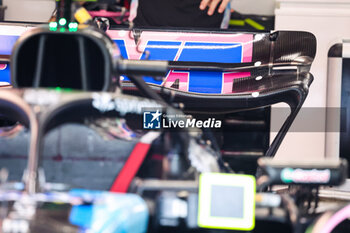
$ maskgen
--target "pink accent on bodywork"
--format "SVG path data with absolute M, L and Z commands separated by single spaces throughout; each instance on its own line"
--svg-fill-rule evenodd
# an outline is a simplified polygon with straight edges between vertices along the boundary
M 231 72 L 229 73 L 224 73 L 223 76 L 223 83 L 222 94 L 232 94 L 233 81 L 236 79 L 245 77 L 249 77 L 251 76 L 250 72 L 241 72 L 239 73 L 235 72 Z
M 7 68 L 7 64 L 0 64 L 0 70 L 5 70 Z
M 178 71 L 171 70 L 168 75 L 164 83 L 164 86 L 170 88 L 174 83 L 178 78 L 179 80 L 179 90 L 188 92 L 189 86 L 189 74 L 188 72 Z
M 123 40 L 125 44 L 127 55 L 128 53 L 128 59 L 138 60 L 141 58 L 142 54 L 142 52 L 137 50 L 137 46 L 135 43 L 134 38 L 132 38 L 132 32 L 131 32 L 128 30 L 109 30 L 108 32 L 107 30 L 108 37 L 109 36 L 114 40 Z

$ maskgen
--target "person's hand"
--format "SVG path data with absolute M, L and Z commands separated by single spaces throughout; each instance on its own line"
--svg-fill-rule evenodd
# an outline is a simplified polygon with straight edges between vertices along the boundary
M 207 6 L 208 7 L 209 7 L 208 11 L 208 15 L 213 15 L 216 8 L 219 3 L 221 3 L 218 10 L 219 13 L 223 13 L 227 5 L 230 1 L 231 0 L 202 0 L 199 7 L 201 10 L 205 10 Z

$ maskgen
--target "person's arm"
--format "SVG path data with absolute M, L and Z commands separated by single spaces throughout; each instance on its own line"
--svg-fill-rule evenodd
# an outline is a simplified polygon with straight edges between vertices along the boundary
M 221 3 L 218 10 L 219 13 L 223 13 L 226 7 L 230 1 L 231 0 L 202 0 L 199 8 L 202 10 L 205 10 L 207 6 L 208 7 L 209 7 L 208 11 L 208 15 L 213 15 L 214 12 L 218 4 Z

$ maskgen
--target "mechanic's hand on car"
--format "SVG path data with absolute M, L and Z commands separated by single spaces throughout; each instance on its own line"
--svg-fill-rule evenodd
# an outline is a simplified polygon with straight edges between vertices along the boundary
M 208 7 L 209 7 L 208 11 L 208 15 L 213 15 L 215 10 L 219 3 L 220 3 L 218 10 L 219 13 L 223 13 L 224 12 L 226 7 L 230 1 L 231 0 L 202 0 L 199 7 L 201 10 L 205 10 L 207 6 Z

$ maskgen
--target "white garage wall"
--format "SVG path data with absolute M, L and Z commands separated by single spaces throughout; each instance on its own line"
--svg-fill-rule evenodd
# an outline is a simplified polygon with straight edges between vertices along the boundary
M 314 81 L 310 88 L 310 93 L 303 107 L 314 107 L 323 108 L 327 106 L 327 56 L 329 48 L 337 41 L 344 39 L 350 38 L 350 0 L 278 0 L 280 7 L 276 9 L 276 30 L 297 30 L 313 32 L 317 39 L 317 53 L 310 72 L 314 75 Z M 322 132 L 298 133 L 289 133 L 278 151 L 277 156 L 296 160 L 310 158 L 316 159 L 335 158 L 339 158 L 339 150 L 329 154 L 325 154 L 326 140 L 326 133 Z M 314 117 L 325 122 L 326 127 L 326 114 Z M 299 116 L 295 121 L 304 121 Z
M 232 4 L 234 9 L 241 13 L 248 14 L 253 14 L 270 15 L 274 15 L 274 12 L 276 0 L 232 0 Z
M 38 22 L 47 22 L 50 17 L 55 7 L 55 0 L 3 0 L 3 4 L 8 7 L 5 13 L 5 20 L 10 21 L 17 21 Z

